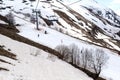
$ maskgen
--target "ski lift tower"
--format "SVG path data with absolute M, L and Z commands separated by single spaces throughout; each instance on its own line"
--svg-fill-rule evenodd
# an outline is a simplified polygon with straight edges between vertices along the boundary
M 36 14 L 36 27 L 38 31 L 39 29 L 39 28 L 38 25 L 39 27 L 38 23 L 39 25 L 38 20 L 38 14 L 42 14 L 41 13 L 39 9 L 34 9 L 32 10 L 34 14 L 35 12 Z

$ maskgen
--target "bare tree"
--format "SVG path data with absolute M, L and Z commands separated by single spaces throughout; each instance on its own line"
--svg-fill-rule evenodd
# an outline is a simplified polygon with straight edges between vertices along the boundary
M 95 74 L 95 78 L 94 79 L 96 80 L 99 76 L 101 72 L 103 67 L 106 63 L 109 58 L 107 54 L 101 49 L 96 49 L 94 54 L 93 52 L 92 54 L 92 58 L 91 59 L 93 60 L 90 60 L 91 64 L 91 68 L 94 70 Z
M 57 51 L 63 56 L 63 60 L 68 61 L 66 62 L 70 62 L 70 55 L 71 57 L 70 52 L 70 48 L 69 50 L 68 46 L 64 45 L 59 45 L 54 49 Z
M 109 58 L 107 54 L 101 49 L 96 49 L 96 50 L 84 48 L 80 51 L 80 50 L 77 45 L 73 44 L 72 43 L 69 47 L 65 45 L 59 45 L 54 49 L 57 51 L 63 56 L 63 60 L 67 61 L 68 62 L 72 62 L 72 64 L 77 65 L 75 66 L 82 67 L 84 72 L 85 71 L 87 71 L 85 70 L 95 73 L 95 75 L 93 75 L 93 79 L 96 80 L 99 76 L 104 66 Z
M 80 57 L 80 62 L 82 66 L 82 68 L 85 70 L 88 66 L 89 68 L 91 57 L 92 59 L 92 50 L 82 48 L 84 49 L 81 50 Z
M 80 50 L 77 45 L 73 44 L 72 43 L 69 47 L 71 54 L 71 60 L 72 64 L 79 65 L 79 56 Z

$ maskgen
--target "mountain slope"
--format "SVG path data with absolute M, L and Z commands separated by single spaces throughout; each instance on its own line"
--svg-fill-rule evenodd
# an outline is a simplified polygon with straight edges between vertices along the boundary
M 5 63 L 1 63 L 2 66 L 10 70 L 8 71 L 1 71 L 0 74 L 0 79 L 5 80 L 23 80 L 39 80 L 37 79 L 44 80 L 58 80 L 60 79 L 69 80 L 67 79 L 72 80 L 74 79 L 79 80 L 93 80 L 86 76 L 83 72 L 82 72 L 77 69 L 74 68 L 70 65 L 60 60 L 55 56 L 43 51 L 43 50 L 36 48 L 32 46 L 28 45 L 24 43 L 19 42 L 9 38 L 0 34 L 0 43 L 5 45 L 4 46 L 7 48 L 10 48 L 13 53 L 17 56 L 17 60 L 15 61 L 11 60 L 7 58 L 5 58 L 1 56 L 0 57 L 1 58 L 4 60 L 6 60 L 14 64 L 14 66 Z
M 113 41 L 117 42 L 119 44 L 118 42 L 119 39 L 119 35 L 115 35 L 118 33 L 119 33 L 120 28 L 118 28 L 112 25 L 113 26 L 109 25 L 110 24 L 106 21 L 107 20 L 103 18 L 99 16 L 99 17 L 94 16 L 94 15 L 87 10 L 83 6 L 81 2 L 79 2 L 79 3 L 70 5 L 69 7 L 64 5 L 62 2 L 61 4 L 65 6 L 72 15 L 76 17 L 79 21 L 75 21 L 74 17 L 73 19 L 72 17 L 73 21 L 71 21 L 71 24 L 68 22 L 66 22 L 72 26 L 75 26 L 76 27 L 76 25 L 71 25 L 73 24 L 79 23 L 78 26 L 78 27 L 82 27 L 81 28 L 77 28 L 78 30 L 82 30 L 81 31 L 82 37 L 89 39 L 85 41 L 89 41 L 93 43 L 101 45 L 105 47 L 113 47 L 114 44 L 117 45 L 114 43 L 113 42 Z M 78 32 L 79 32 L 79 35 L 77 35 L 77 39 L 79 37 L 81 37 L 80 35 L 80 31 L 75 31 Z M 118 49 L 118 51 L 120 46 L 118 45 L 117 46 L 119 47 L 117 48 L 115 49 Z M 70 20 L 71 17 L 68 14 Z M 80 6 L 80 3 L 81 3 L 82 6 Z M 113 45 L 109 44 L 112 43 Z M 67 14 L 69 13 L 64 13 Z M 94 4 L 93 2 L 92 4 Z M 74 28 L 73 30 L 75 30 Z M 75 34 L 74 36 L 76 36 Z M 117 39 L 118 39 L 117 41 L 116 39 Z M 82 28 L 84 29 L 81 29 Z
M 118 55 L 115 55 L 117 54 L 113 52 L 104 48 L 97 46 L 93 44 L 82 41 L 71 37 L 62 33 L 58 32 L 57 31 L 46 27 L 40 26 L 39 25 L 40 30 L 38 30 L 40 31 L 36 30 L 35 26 L 37 25 L 31 24 L 30 23 L 25 21 L 18 18 L 16 18 L 19 23 L 20 21 L 22 25 L 25 25 L 23 26 L 18 28 L 20 31 L 19 35 L 21 35 L 30 39 L 38 43 L 40 43 L 54 49 L 57 45 L 62 44 L 69 45 L 73 43 L 77 45 L 80 48 L 91 48 L 89 49 L 93 48 L 92 49 L 100 48 L 104 49 L 105 53 L 107 53 L 109 55 L 110 59 L 109 59 L 107 64 L 106 67 L 108 68 L 104 68 L 103 72 L 101 73 L 101 77 L 106 76 L 104 77 L 108 79 L 110 78 L 114 80 L 115 80 L 119 79 L 119 75 L 118 75 L 120 70 L 119 67 L 120 66 L 119 64 L 118 66 L 119 62 L 116 62 L 120 59 Z M 47 31 L 47 34 L 44 33 L 44 31 Z M 116 75 L 116 77 L 115 77 L 111 75 Z M 39 37 L 38 35 L 39 33 Z
M 88 3 L 83 2 L 83 0 L 79 1 L 74 4 L 68 5 L 68 3 L 57 1 L 59 0 L 54 0 L 48 1 L 44 0 L 40 1 L 37 7 L 38 10 L 40 10 L 39 18 L 39 30 L 36 29 L 36 26 L 33 20 L 33 24 L 30 17 L 35 18 L 35 13 L 32 13 L 32 9 L 36 9 L 37 0 L 34 2 L 30 2 L 26 0 L 27 2 L 18 1 L 18 0 L 11 1 L 7 0 L 9 1 L 4 1 L 1 5 L 1 10 L 0 14 L 4 16 L 9 12 L 10 12 L 14 15 L 15 21 L 18 26 L 15 27 L 19 30 L 19 33 L 16 34 L 18 34 L 29 39 L 34 41 L 40 44 L 47 46 L 53 49 L 58 45 L 61 44 L 69 45 L 73 43 L 77 44 L 80 48 L 93 48 L 91 49 L 99 48 L 103 49 L 110 57 L 108 61 L 107 68 L 105 68 L 102 72 L 100 76 L 105 78 L 108 79 L 119 80 L 119 74 L 120 70 L 119 68 L 120 66 L 118 61 L 120 60 L 119 55 L 115 54 L 120 51 L 120 39 L 119 34 L 120 30 L 119 25 L 118 23 L 114 23 L 114 20 L 104 16 L 98 15 L 100 13 L 96 13 L 97 11 L 99 12 L 99 10 L 102 11 L 102 15 L 106 10 L 110 10 L 103 7 L 99 6 L 100 5 L 93 0 L 88 0 L 87 1 Z M 1 19 L 0 23 L 3 24 L 8 24 L 8 23 Z M 32 77 L 34 79 L 39 78 L 36 73 L 36 77 L 34 74 Z M 21 51 L 20 55 L 15 52 L 18 56 L 18 57 L 24 55 Z M 91 3 L 91 1 L 96 5 L 94 6 L 88 4 Z M 38 67 L 38 63 L 36 63 L 37 66 L 32 66 L 32 64 L 29 65 L 33 67 Z M 31 56 L 30 56 L 26 54 L 27 58 L 31 58 Z M 35 60 L 36 61 L 37 59 L 33 58 L 29 61 Z M 30 76 L 26 73 L 30 71 L 26 71 L 25 75 Z M 24 65 L 25 64 L 20 64 L 20 70 L 22 65 Z M 19 47 L 17 47 L 16 51 L 18 50 L 19 52 Z M 33 49 L 33 53 L 37 53 Z M 117 15 L 113 17 L 117 17 L 120 18 Z M 38 59 L 38 60 L 42 60 L 43 58 Z M 2 40 L 3 38 L 2 36 L 0 39 Z M 16 76 L 20 78 L 22 76 Z M 25 66 L 28 67 L 27 63 Z M 22 51 L 26 51 L 21 49 L 20 49 Z M 23 59 L 24 60 L 23 58 L 19 58 L 22 60 Z M 14 74 L 18 72 L 13 72 Z M 98 6 L 100 7 L 98 9 L 97 5 Z M 46 62 L 46 56 L 44 59 L 45 59 Z M 7 7 L 11 6 L 11 8 Z M 1 26 L 2 28 L 5 26 Z M 4 45 L 5 43 L 3 39 Z M 26 60 L 25 60 L 25 61 L 30 62 Z M 36 71 L 35 69 L 33 72 Z M 23 72 L 20 73 L 24 74 Z M 52 77 L 50 78 L 53 80 Z M 39 63 L 42 64 L 42 62 Z M 2 9 L 5 8 L 4 10 Z M 92 9 L 93 11 L 90 10 Z M 89 79 L 84 79 L 87 80 Z
M 62 2 L 58 0 L 53 0 L 49 1 L 43 0 L 39 2 L 39 0 L 38 0 L 31 2 L 26 0 L 26 2 L 24 2 L 15 0 L 13 1 L 6 1 L 2 2 L 5 4 L 1 5 L 1 6 L 6 8 L 6 10 L 1 10 L 1 14 L 5 15 L 5 13 L 9 12 L 10 9 L 15 14 L 15 16 L 23 17 L 22 18 L 29 21 L 31 20 L 31 16 L 33 18 L 35 18 L 35 13 L 31 13 L 34 11 L 32 10 L 37 8 L 40 12 L 39 17 L 39 24 L 42 25 L 53 28 L 66 34 L 74 37 L 91 43 L 100 46 L 111 49 L 115 50 L 120 51 L 120 45 L 119 41 L 120 39 L 119 35 L 120 31 L 119 24 L 119 15 L 118 17 L 114 12 L 107 8 L 103 7 L 97 3 L 93 0 L 84 0 L 78 1 L 68 5 L 68 3 Z M 11 6 L 11 9 L 7 8 L 4 6 Z M 107 14 L 108 10 L 110 14 L 107 15 Z M 112 14 L 115 14 L 115 15 L 111 17 Z M 90 5 L 91 2 L 94 5 Z M 113 18 L 115 18 L 118 20 L 114 20 Z M 14 3 L 18 3 L 16 4 L 14 6 Z M 15 6 L 17 5 L 18 7 L 16 8 Z M 108 16 L 110 16 L 110 18 L 109 20 Z M 22 14 L 21 16 L 19 15 Z M 117 24 L 117 28 L 116 26 Z M 101 14 L 103 15 L 100 15 Z M 52 27 L 51 26 L 52 24 Z M 111 19 L 112 18 L 112 20 Z

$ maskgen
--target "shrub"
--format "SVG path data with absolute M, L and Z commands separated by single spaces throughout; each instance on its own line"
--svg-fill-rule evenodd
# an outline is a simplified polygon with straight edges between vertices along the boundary
M 68 62 L 72 61 L 70 59 L 71 54 L 70 53 L 70 48 L 69 50 L 68 46 L 64 45 L 59 45 L 54 49 L 59 52 L 63 57 L 62 59 Z

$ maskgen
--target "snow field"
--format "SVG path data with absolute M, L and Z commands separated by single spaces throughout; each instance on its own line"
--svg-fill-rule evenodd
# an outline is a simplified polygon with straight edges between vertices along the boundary
M 86 74 L 81 71 L 77 69 L 76 69 L 67 63 L 60 60 L 56 57 L 48 53 L 44 52 L 44 51 L 28 45 L 17 41 L 15 41 L 9 38 L 2 35 L 0 35 L 0 40 L 2 44 L 3 44 L 8 48 L 10 48 L 12 52 L 16 54 L 17 56 L 18 61 L 15 62 L 11 60 L 10 62 L 14 63 L 16 65 L 11 67 L 7 65 L 3 65 L 6 67 L 10 69 L 10 71 L 8 72 L 0 72 L 0 79 L 5 80 L 22 80 L 20 79 L 27 80 L 74 80 L 72 79 L 79 80 L 93 80 L 86 75 Z M 5 76 L 2 76 L 3 75 Z

